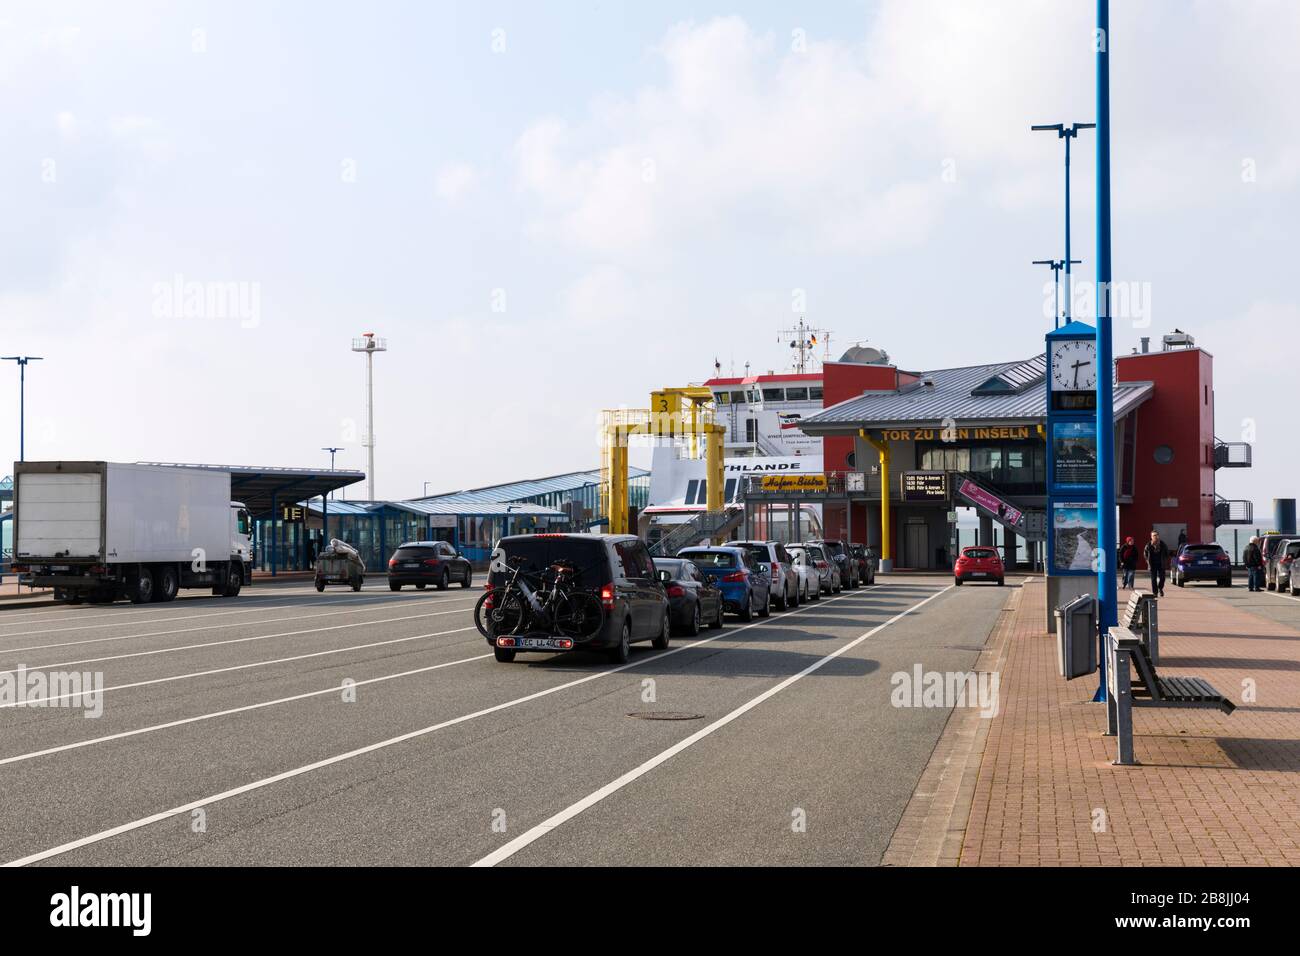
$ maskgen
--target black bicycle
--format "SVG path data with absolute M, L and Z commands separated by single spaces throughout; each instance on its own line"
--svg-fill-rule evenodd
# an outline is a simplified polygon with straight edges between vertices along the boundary
M 509 561 L 493 560 L 493 570 L 504 571 L 510 576 L 503 585 L 489 588 L 480 598 L 474 609 L 475 625 L 484 636 L 492 640 L 502 636 L 516 636 L 528 633 L 544 632 L 579 640 L 595 635 L 603 624 L 604 612 L 599 600 L 592 592 L 576 587 L 578 571 L 569 563 L 557 562 L 541 572 L 523 571 L 524 558 L 516 558 Z

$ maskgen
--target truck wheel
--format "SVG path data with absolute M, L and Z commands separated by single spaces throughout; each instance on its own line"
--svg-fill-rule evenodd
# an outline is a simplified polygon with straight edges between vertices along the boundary
M 154 582 L 152 574 L 148 568 L 140 567 L 134 577 L 128 580 L 127 589 L 127 595 L 131 602 L 135 604 L 150 603 L 154 597 Z
M 232 563 L 228 566 L 226 574 L 226 580 L 222 595 L 225 597 L 234 597 L 239 594 L 242 586 L 242 570 L 239 565 Z
M 315 587 L 318 592 L 323 592 L 325 588 L 325 584 L 323 580 L 317 579 L 315 582 Z
M 176 568 L 169 564 L 164 564 L 158 570 L 155 577 L 153 596 L 153 601 L 160 603 L 168 602 L 174 600 L 178 591 L 178 582 Z
M 353 592 L 358 592 L 362 590 L 363 583 L 363 579 L 359 578 L 352 581 L 351 585 Z

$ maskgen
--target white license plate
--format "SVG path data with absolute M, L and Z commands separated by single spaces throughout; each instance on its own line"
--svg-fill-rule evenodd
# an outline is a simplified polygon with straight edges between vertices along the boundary
M 516 645 L 521 649 L 557 650 L 561 648 L 557 640 L 546 638 L 519 638 Z
M 51 566 L 51 571 L 58 572 L 65 572 L 71 570 L 70 566 Z
M 970 577 L 986 577 L 988 572 L 976 571 L 970 573 Z

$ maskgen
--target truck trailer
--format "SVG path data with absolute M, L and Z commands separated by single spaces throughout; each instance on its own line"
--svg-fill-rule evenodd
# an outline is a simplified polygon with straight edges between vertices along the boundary
M 28 573 L 33 586 L 53 588 L 57 600 L 107 602 L 125 597 L 135 603 L 172 601 L 180 588 L 210 588 L 214 596 L 234 597 L 251 578 L 252 556 L 249 513 L 242 503 L 231 501 L 231 473 L 212 468 L 82 461 L 15 462 L 13 561 L 15 571 Z

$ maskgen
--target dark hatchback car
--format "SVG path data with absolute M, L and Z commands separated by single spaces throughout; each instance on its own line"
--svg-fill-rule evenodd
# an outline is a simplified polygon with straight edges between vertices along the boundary
M 503 537 L 497 544 L 504 563 L 512 567 L 517 564 L 524 574 L 539 575 L 559 563 L 573 569 L 573 588 L 594 594 L 600 601 L 605 619 L 593 635 L 565 642 L 549 640 L 547 635 L 516 635 L 487 638 L 499 662 L 510 662 L 519 651 L 602 651 L 616 664 L 627 662 L 632 642 L 651 641 L 656 650 L 668 647 L 670 636 L 669 602 L 644 542 L 632 535 L 544 534 Z M 508 574 L 495 570 L 489 573 L 488 589 L 503 588 L 508 582 Z
M 1190 543 L 1181 547 L 1173 560 L 1170 574 L 1173 585 L 1181 587 L 1190 581 L 1214 581 L 1219 587 L 1230 587 L 1232 583 L 1231 561 L 1225 550 L 1216 543 Z
M 691 561 L 678 558 L 654 558 L 654 564 L 669 600 L 671 623 L 678 632 L 687 636 L 698 636 L 703 623 L 714 629 L 721 628 L 724 623 L 724 603 L 721 590 Z
M 470 561 L 459 554 L 450 543 L 439 541 L 421 541 L 402 544 L 389 559 L 387 570 L 389 587 L 393 591 L 398 591 L 409 583 L 421 591 L 431 584 L 445 591 L 453 580 L 466 589 L 472 585 L 472 566 Z
M 836 540 L 820 540 L 809 542 L 823 548 L 824 552 L 833 560 L 839 569 L 843 588 L 850 589 L 858 588 L 863 583 L 857 561 L 853 560 L 848 550 L 843 542 Z
M 860 583 L 872 586 L 875 582 L 875 572 L 878 562 L 874 550 L 862 544 L 849 544 L 849 555 L 858 565 Z

